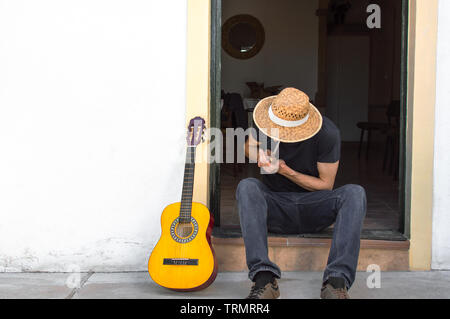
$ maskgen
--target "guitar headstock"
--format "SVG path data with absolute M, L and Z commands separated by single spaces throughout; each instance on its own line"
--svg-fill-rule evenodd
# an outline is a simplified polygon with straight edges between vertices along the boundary
M 205 125 L 205 121 L 203 118 L 199 117 L 194 117 L 196 118 L 191 119 L 188 126 L 187 135 L 187 144 L 192 147 L 196 147 L 198 145 L 202 142 L 203 134 L 206 127 Z

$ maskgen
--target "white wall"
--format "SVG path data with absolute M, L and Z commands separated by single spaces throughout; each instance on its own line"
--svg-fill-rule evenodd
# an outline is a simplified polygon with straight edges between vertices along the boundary
M 450 169 L 449 163 L 450 153 L 450 143 L 449 139 L 450 133 L 450 91 L 449 87 L 450 79 L 450 43 L 449 39 L 450 29 L 450 21 L 448 17 L 450 14 L 450 1 L 446 0 L 439 0 L 439 7 L 438 39 L 437 62 L 437 90 L 436 113 L 435 150 L 434 182 L 433 233 L 433 242 L 432 267 L 435 269 L 450 269 Z
M 186 1 L 172 0 L 159 1 L 139 0 L 0 0 L 0 271 L 67 271 L 72 263 L 84 270 L 104 271 L 123 270 L 145 270 L 149 254 L 160 233 L 159 219 L 163 207 L 168 203 L 180 200 L 183 165 L 175 160 L 177 154 L 184 152 L 186 40 Z
M 250 92 L 245 82 L 264 82 L 266 87 L 275 85 L 292 86 L 301 89 L 313 99 L 317 91 L 318 65 L 318 18 L 315 13 L 318 8 L 318 0 L 299 1 L 295 0 L 281 0 L 277 1 L 269 0 L 223 0 L 222 24 L 229 18 L 237 14 L 250 14 L 259 19 L 265 29 L 265 44 L 261 51 L 253 58 L 246 60 L 239 60 L 232 57 L 222 50 L 222 87 L 228 93 L 235 92 L 239 93 L 244 97 L 249 96 Z

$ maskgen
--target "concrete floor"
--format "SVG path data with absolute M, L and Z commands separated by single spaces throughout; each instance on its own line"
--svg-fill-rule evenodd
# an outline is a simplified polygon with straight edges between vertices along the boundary
M 145 272 L 133 272 L 129 273 L 84 273 L 80 274 L 54 273 L 0 273 L 0 298 L 67 298 L 82 299 L 111 298 L 147 298 L 151 299 L 164 298 L 242 299 L 247 295 L 251 284 L 247 278 L 247 273 L 220 273 L 214 283 L 205 290 L 193 293 L 177 293 L 157 286 Z M 380 298 L 389 299 L 407 298 L 442 299 L 450 299 L 450 271 L 444 272 L 391 272 L 381 273 L 381 289 L 368 289 L 366 283 L 369 273 L 358 273 L 356 281 L 350 292 L 351 298 L 356 299 Z M 318 299 L 322 273 L 316 272 L 293 272 L 284 274 L 279 283 L 281 292 L 281 298 L 306 299 Z M 69 288 L 66 282 L 76 282 L 80 278 L 81 288 Z

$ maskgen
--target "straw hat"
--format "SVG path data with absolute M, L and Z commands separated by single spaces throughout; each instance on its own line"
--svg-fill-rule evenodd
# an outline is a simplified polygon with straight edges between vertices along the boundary
M 310 103 L 309 98 L 304 92 L 294 88 L 286 88 L 276 96 L 271 96 L 260 101 L 255 108 L 253 118 L 256 125 L 264 134 L 275 140 L 286 143 L 294 143 L 306 140 L 318 133 L 322 126 L 322 116 L 315 106 Z M 278 129 L 278 137 L 275 129 Z

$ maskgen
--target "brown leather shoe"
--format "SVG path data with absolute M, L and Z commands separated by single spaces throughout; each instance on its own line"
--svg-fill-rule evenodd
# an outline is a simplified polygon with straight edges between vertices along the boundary
M 320 294 L 321 299 L 350 299 L 347 288 L 345 284 L 345 282 L 343 278 L 335 277 L 330 277 L 323 285 L 321 291 L 321 296 Z
M 279 298 L 280 294 L 279 288 L 276 279 L 274 278 L 273 280 L 263 287 L 257 287 L 256 284 L 253 285 L 249 294 L 246 299 L 275 299 Z

